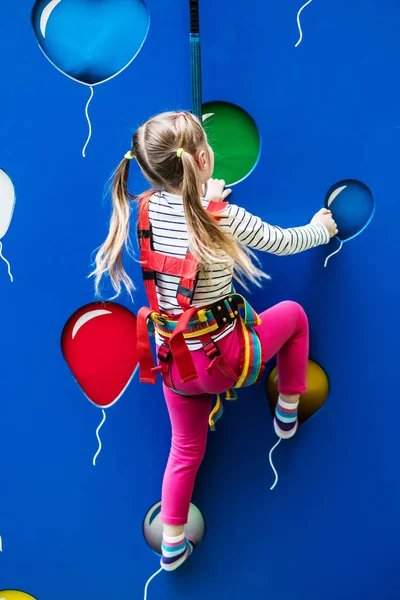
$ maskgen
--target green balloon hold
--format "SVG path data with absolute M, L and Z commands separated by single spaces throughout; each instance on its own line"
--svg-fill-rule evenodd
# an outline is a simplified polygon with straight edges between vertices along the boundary
M 245 111 L 236 105 L 226 102 L 211 102 L 203 105 L 202 111 L 203 117 L 203 124 L 209 142 L 215 153 L 215 165 L 213 177 L 217 179 L 223 179 L 228 186 L 238 183 L 247 177 L 256 166 L 260 154 L 261 142 L 259 133 L 253 118 Z

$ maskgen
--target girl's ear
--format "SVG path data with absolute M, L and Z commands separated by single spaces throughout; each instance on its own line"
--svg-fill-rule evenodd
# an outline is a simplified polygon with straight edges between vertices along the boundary
M 200 150 L 197 155 L 196 160 L 196 162 L 198 166 L 201 170 L 205 170 L 207 169 L 208 159 L 207 155 L 205 151 L 206 150 Z

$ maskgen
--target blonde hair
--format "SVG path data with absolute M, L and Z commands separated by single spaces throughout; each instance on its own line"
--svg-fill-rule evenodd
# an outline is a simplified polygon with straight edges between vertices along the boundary
M 260 286 L 261 278 L 269 278 L 252 261 L 253 253 L 240 245 L 218 225 L 217 220 L 204 208 L 201 200 L 202 188 L 196 157 L 199 150 L 207 151 L 208 145 L 206 135 L 201 123 L 194 115 L 187 113 L 166 112 L 149 119 L 133 135 L 131 152 L 145 177 L 154 188 L 181 194 L 189 235 L 189 248 L 199 261 L 199 267 L 205 274 L 212 264 L 221 264 L 232 271 L 232 261 L 234 265 L 233 275 L 246 289 L 245 278 Z M 98 295 L 102 276 L 108 273 L 117 297 L 121 293 L 122 284 L 130 295 L 134 288 L 133 282 L 124 269 L 122 256 L 124 248 L 130 253 L 129 234 L 131 203 L 138 198 L 130 194 L 127 188 L 130 160 L 126 156 L 118 166 L 115 172 L 112 185 L 112 203 L 113 207 L 108 236 L 97 252 L 94 271 L 90 274 L 95 277 L 95 288 Z M 184 152 L 178 152 L 182 147 Z

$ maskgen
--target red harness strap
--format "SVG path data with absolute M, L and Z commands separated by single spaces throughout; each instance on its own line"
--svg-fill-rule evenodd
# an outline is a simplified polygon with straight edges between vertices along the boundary
M 140 255 L 142 267 L 142 273 L 147 297 L 151 308 L 159 313 L 158 297 L 157 296 L 155 282 L 155 271 L 142 263 L 142 253 L 153 253 L 152 247 L 151 232 L 148 210 L 148 204 L 150 197 L 154 194 L 154 190 L 150 190 L 142 195 L 139 201 L 138 228 L 138 236 L 140 248 Z
M 199 308 L 190 307 L 198 275 L 198 261 L 189 251 L 184 258 L 171 257 L 155 251 L 152 246 L 152 235 L 148 207 L 148 201 L 155 191 L 151 190 L 143 195 L 139 202 L 138 234 L 140 247 L 140 259 L 145 287 L 150 306 L 141 308 L 138 314 L 138 355 L 140 370 L 140 382 L 155 383 L 157 371 L 165 373 L 166 369 L 164 365 L 156 367 L 153 359 L 147 326 L 147 322 L 152 312 L 161 313 L 158 302 L 156 287 L 156 273 L 172 275 L 180 277 L 176 299 L 183 311 L 174 332 L 169 341 L 169 347 L 178 369 L 182 382 L 187 382 L 197 378 L 197 374 L 191 353 L 182 334 Z M 210 202 L 207 208 L 208 212 L 219 212 L 224 210 L 226 203 Z
M 156 374 L 154 370 L 155 367 L 151 349 L 150 340 L 147 324 L 148 319 L 153 310 L 153 309 L 147 307 L 143 307 L 138 311 L 137 322 L 137 344 L 138 358 L 140 373 L 140 381 L 142 382 L 154 384 L 156 381 Z

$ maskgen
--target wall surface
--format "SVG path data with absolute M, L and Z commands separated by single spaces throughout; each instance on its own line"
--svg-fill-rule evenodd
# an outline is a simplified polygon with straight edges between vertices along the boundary
M 251 176 L 235 186 L 231 200 L 276 225 L 304 225 L 321 206 L 331 185 L 349 177 L 367 184 L 374 195 L 376 211 L 370 225 L 323 268 L 324 259 L 339 243 L 293 257 L 261 256 L 272 280 L 249 298 L 258 311 L 286 297 L 301 302 L 309 315 L 312 334 L 311 355 L 329 374 L 331 389 L 326 407 L 275 454 L 281 481 L 272 493 L 268 452 L 275 439 L 265 391 L 265 379 L 254 389 L 240 392 L 240 400 L 229 406 L 210 439 L 207 455 L 199 476 L 194 500 L 206 517 L 206 536 L 191 560 L 174 575 L 162 574 L 151 584 L 150 599 L 327 600 L 398 600 L 398 582 L 400 478 L 396 429 L 399 319 L 395 310 L 399 247 L 398 169 L 400 136 L 399 7 L 395 0 L 312 1 L 301 14 L 303 38 L 300 44 L 296 16 L 302 3 L 289 0 L 246 3 L 202 0 L 203 101 L 232 101 L 254 118 L 263 141 L 259 161 Z M 38 600 L 100 600 L 142 598 L 144 582 L 159 564 L 142 537 L 142 518 L 158 497 L 169 446 L 169 423 L 160 388 L 138 383 L 137 375 L 121 399 L 109 409 L 102 433 L 103 449 L 94 468 L 92 463 L 101 411 L 90 403 L 76 384 L 59 348 L 64 325 L 77 308 L 93 301 L 92 282 L 87 279 L 92 253 L 106 235 L 109 205 L 103 201 L 104 185 L 128 147 L 132 130 L 150 115 L 166 109 L 191 109 L 187 1 L 148 0 L 151 25 L 143 47 L 129 67 L 113 79 L 95 87 L 90 110 L 93 134 L 84 158 L 80 155 L 88 133 L 84 110 L 91 90 L 58 72 L 39 49 L 30 19 L 32 1 L 2 3 L 1 20 L 0 167 L 11 177 L 17 196 L 11 225 L 1 241 L 15 281 L 11 282 L 4 262 L 0 261 L 1 318 L 0 389 L 0 538 L 0 589 L 24 590 Z M 127 11 L 131 0 L 63 0 L 53 11 L 75 10 L 76 30 L 93 37 L 93 17 L 109 24 Z M 129 268 L 139 285 L 133 308 L 125 297 L 117 300 L 136 312 L 145 300 L 136 263 Z M 145 184 L 133 167 L 130 188 L 139 193 Z M 101 37 L 114 58 L 123 41 Z M 87 60 L 101 50 L 88 49 Z M 51 41 L 51 14 L 47 24 Z

